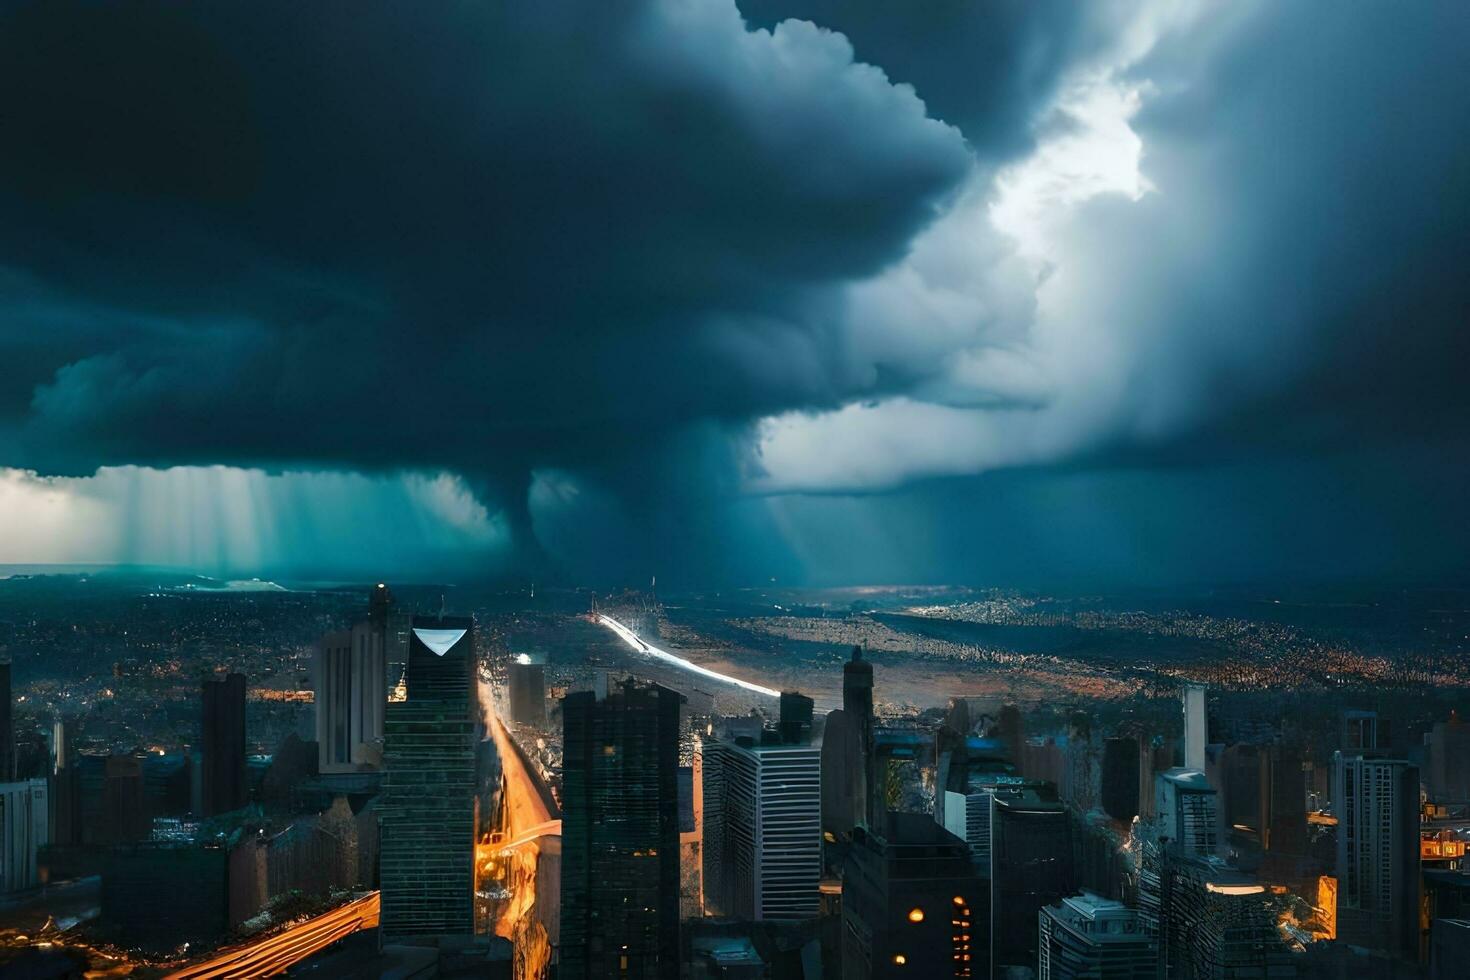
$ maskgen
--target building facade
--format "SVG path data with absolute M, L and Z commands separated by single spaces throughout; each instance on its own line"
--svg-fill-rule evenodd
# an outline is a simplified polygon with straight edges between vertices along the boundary
M 221 679 L 205 680 L 202 687 L 201 763 L 202 816 L 212 816 L 242 808 L 247 801 L 246 764 L 246 724 L 245 709 L 246 679 L 243 674 L 231 673 Z
M 1405 761 L 1339 753 L 1335 754 L 1333 797 L 1337 810 L 1338 938 L 1355 945 L 1391 950 L 1407 958 L 1419 957 L 1419 908 L 1421 889 L 1419 829 L 1419 770 Z
M 1031 789 L 998 790 L 991 798 L 990 926 L 991 973 L 994 977 L 1010 966 L 1034 968 L 1037 961 L 1037 916 L 1042 908 L 1076 892 L 1071 821 L 1064 805 Z
M 628 680 L 603 695 L 590 691 L 572 692 L 563 701 L 563 797 L 559 976 L 568 980 L 619 977 L 671 980 L 679 975 L 679 920 L 678 725 L 681 696 L 668 688 Z
M 50 842 L 50 797 L 47 779 L 38 778 L 0 784 L 0 849 L 0 894 L 30 888 L 39 884 L 37 861 L 38 850 Z
M 385 630 L 370 619 L 355 625 L 349 630 L 328 634 L 319 642 L 314 665 L 316 728 L 319 773 L 335 773 L 377 770 L 381 765 L 383 733 L 386 703 Z
M 476 755 L 481 725 L 475 673 L 476 667 L 473 620 L 465 618 L 414 617 L 407 660 L 408 700 L 389 705 L 385 719 L 384 765 L 386 772 L 380 806 L 382 829 L 380 843 L 381 927 L 384 941 L 415 942 L 447 937 L 468 937 L 474 933 L 474 869 L 477 816 Z
M 1117 901 L 1085 892 L 1042 908 L 1038 917 L 1038 980 L 1156 980 L 1158 969 L 1157 945 L 1142 924 L 1136 911 Z

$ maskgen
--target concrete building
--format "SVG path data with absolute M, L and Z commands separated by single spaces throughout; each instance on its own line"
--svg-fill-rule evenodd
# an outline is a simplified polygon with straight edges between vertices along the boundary
M 977 874 L 966 843 L 923 814 L 888 812 L 880 832 L 860 827 L 855 833 L 844 871 L 842 903 L 841 975 L 844 980 L 892 978 L 983 977 L 987 975 L 989 897 L 984 879 Z
M 0 846 L 0 893 L 8 893 L 33 887 L 39 884 L 37 858 L 39 849 L 50 842 L 50 825 L 48 780 L 38 778 L 0 784 Z
M 567 980 L 619 977 L 666 980 L 679 977 L 679 927 L 678 724 L 681 695 L 667 688 L 627 680 L 600 697 L 597 691 L 572 692 L 563 701 L 563 797 L 559 976 Z
M 1174 768 L 1156 776 L 1156 799 L 1155 810 L 1160 838 L 1168 841 L 1171 846 L 1189 854 L 1212 855 L 1218 850 L 1217 794 L 1202 769 Z
M 385 716 L 385 780 L 381 804 L 380 874 L 382 899 L 381 928 L 385 941 L 414 943 L 473 936 L 474 849 L 477 817 L 476 761 L 481 725 L 477 683 L 473 621 L 467 618 L 414 617 L 407 667 L 408 698 L 390 705 Z
M 1205 748 L 1208 743 L 1208 724 L 1206 706 L 1206 689 L 1204 685 L 1196 684 L 1185 684 L 1181 695 L 1184 720 L 1184 768 L 1204 771 L 1206 764 Z
M 747 737 L 729 741 L 710 739 L 703 745 L 702 764 L 706 803 L 705 824 L 719 847 L 705 850 L 706 903 L 719 914 L 755 921 L 804 919 L 817 916 L 821 870 L 822 829 L 820 824 L 821 752 L 808 744 L 784 744 L 775 732 L 769 732 L 770 741 L 757 743 Z M 718 812 L 708 805 L 712 795 L 720 800 Z
M 1044 908 L 1038 914 L 1038 980 L 1155 980 L 1158 972 L 1157 944 L 1144 928 L 1136 911 L 1117 901 L 1085 892 Z
M 1429 980 L 1458 980 L 1463 977 L 1470 962 L 1470 919 L 1435 919 L 1431 927 L 1429 962 Z
M 1333 796 L 1337 812 L 1338 937 L 1343 941 L 1364 947 L 1391 950 L 1406 958 L 1419 958 L 1418 922 L 1421 888 L 1419 817 L 1419 769 L 1405 761 L 1339 753 L 1335 753 Z
M 335 773 L 378 770 L 381 766 L 386 700 L 385 631 L 370 619 L 356 624 L 349 630 L 328 634 L 319 642 L 314 667 L 316 726 L 319 773 Z

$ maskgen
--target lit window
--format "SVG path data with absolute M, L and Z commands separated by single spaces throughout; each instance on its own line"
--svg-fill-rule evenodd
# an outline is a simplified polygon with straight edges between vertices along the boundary
M 964 905 L 964 899 L 960 896 L 955 896 L 953 899 L 953 903 L 956 905 Z
M 923 911 L 920 907 L 915 907 L 909 911 L 908 918 L 910 922 L 917 923 L 924 921 L 925 916 Z
M 897 965 L 903 965 L 907 962 L 905 954 L 896 954 L 893 958 L 893 962 Z

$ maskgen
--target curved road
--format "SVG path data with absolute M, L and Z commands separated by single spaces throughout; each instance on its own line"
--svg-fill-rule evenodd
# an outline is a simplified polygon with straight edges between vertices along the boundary
M 166 980 L 208 980 L 212 978 L 253 978 L 279 975 L 301 960 L 323 950 L 360 929 L 376 928 L 379 922 L 380 894 L 376 891 L 331 911 L 292 926 L 281 932 L 245 946 L 234 949 L 167 975 Z

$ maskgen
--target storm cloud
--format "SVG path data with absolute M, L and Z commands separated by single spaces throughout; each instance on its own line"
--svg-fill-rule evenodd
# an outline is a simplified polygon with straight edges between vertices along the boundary
M 357 472 L 370 488 L 397 472 L 426 484 L 455 478 L 488 508 L 466 548 L 544 544 L 578 570 L 630 572 L 656 554 L 701 575 L 813 574 L 846 561 L 793 545 L 832 508 L 936 508 L 939 521 L 969 498 L 1012 510 L 1022 496 L 978 484 L 999 469 L 1076 484 L 1076 472 L 1268 465 L 1415 440 L 1421 481 L 1464 445 L 1470 126 L 1466 17 L 1447 8 L 1354 7 L 1327 15 L 1306 5 L 844 4 L 790 0 L 651 0 L 609 5 L 7 5 L 0 16 L 0 464 L 44 478 L 222 464 L 259 474 Z M 933 574 L 964 572 L 956 555 Z

